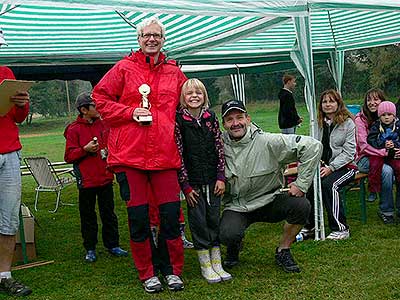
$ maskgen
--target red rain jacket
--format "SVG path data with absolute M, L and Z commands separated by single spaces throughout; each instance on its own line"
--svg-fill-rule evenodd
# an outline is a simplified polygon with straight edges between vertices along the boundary
M 110 171 L 106 169 L 106 161 L 101 158 L 100 151 L 93 153 L 86 152 L 83 147 L 97 136 L 100 150 L 107 147 L 108 131 L 103 122 L 99 118 L 92 123 L 90 123 L 79 115 L 76 120 L 67 126 L 64 133 L 64 137 L 66 138 L 66 144 L 64 160 L 69 163 L 73 163 L 75 172 L 77 179 L 78 188 L 87 188 L 103 186 L 112 182 L 114 177 Z
M 19 150 L 22 148 L 19 138 L 19 131 L 18 127 L 15 123 L 20 123 L 24 121 L 28 114 L 29 110 L 29 102 L 23 107 L 18 107 L 14 105 L 8 113 L 4 116 L 0 116 L 0 154 L 8 153 Z M 4 66 L 0 66 L 0 83 L 5 79 L 16 79 L 12 71 L 12 70 Z
M 145 170 L 180 169 L 181 162 L 174 136 L 175 118 L 176 109 L 179 103 L 180 92 L 186 77 L 176 64 L 176 62 L 171 60 L 167 61 L 161 52 L 157 64 L 154 64 L 154 58 L 147 56 L 140 50 L 121 60 L 104 76 L 94 89 L 92 97 L 96 103 L 96 108 L 100 113 L 103 119 L 110 127 L 108 164 L 112 167 L 119 166 L 125 166 Z M 134 109 L 141 106 L 142 96 L 137 89 L 143 84 L 148 84 L 151 90 L 148 98 L 151 105 L 150 111 L 154 120 L 150 126 L 142 126 L 132 118 Z

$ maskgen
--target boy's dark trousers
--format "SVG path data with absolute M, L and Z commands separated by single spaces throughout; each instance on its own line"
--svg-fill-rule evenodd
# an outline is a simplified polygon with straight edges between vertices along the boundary
M 101 187 L 85 188 L 79 189 L 79 207 L 81 223 L 81 230 L 84 248 L 87 250 L 94 250 L 98 241 L 97 237 L 98 231 L 97 217 L 95 208 L 96 206 L 96 198 L 97 196 L 100 216 L 102 223 L 102 233 L 103 243 L 106 248 L 109 249 L 119 246 L 119 242 L 118 223 L 116 214 L 114 212 L 114 200 L 112 183 Z

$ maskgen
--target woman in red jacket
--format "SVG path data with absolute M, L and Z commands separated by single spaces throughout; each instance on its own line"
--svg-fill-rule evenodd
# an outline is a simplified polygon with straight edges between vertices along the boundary
M 167 60 L 161 49 L 165 40 L 165 28 L 157 18 L 153 17 L 143 21 L 137 28 L 138 39 L 140 50 L 121 60 L 106 74 L 94 89 L 93 96 L 98 110 L 110 129 L 108 145 L 109 153 L 107 163 L 117 175 L 122 197 L 127 204 L 131 248 L 134 261 L 145 290 L 150 293 L 162 291 L 161 282 L 157 276 L 159 271 L 165 278 L 169 289 L 175 291 L 183 289 L 183 283 L 180 277 L 183 266 L 183 248 L 179 230 L 180 190 L 177 178 L 177 171 L 182 164 L 174 138 L 175 112 L 179 102 L 180 89 L 187 78 L 177 66 L 175 61 Z M 157 248 L 151 237 L 149 219 L 149 201 L 154 201 L 159 208 L 160 220 L 160 230 Z M 154 195 L 153 200 L 150 194 Z

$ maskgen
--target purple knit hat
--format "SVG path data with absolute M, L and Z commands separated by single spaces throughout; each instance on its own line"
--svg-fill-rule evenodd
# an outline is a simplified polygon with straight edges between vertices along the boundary
M 384 101 L 380 103 L 378 107 L 378 115 L 379 117 L 385 113 L 389 113 L 394 115 L 395 117 L 396 115 L 396 108 L 395 104 L 389 101 Z

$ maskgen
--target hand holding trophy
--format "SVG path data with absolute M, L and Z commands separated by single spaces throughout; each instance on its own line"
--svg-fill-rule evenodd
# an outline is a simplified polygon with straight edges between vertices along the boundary
M 150 93 L 150 86 L 146 84 L 142 84 L 138 89 L 142 97 L 141 107 L 147 110 L 150 110 L 151 106 L 147 97 Z M 150 115 L 139 115 L 133 118 L 137 121 L 142 125 L 149 126 L 147 125 L 151 125 L 152 121 L 152 117 L 150 113 Z

